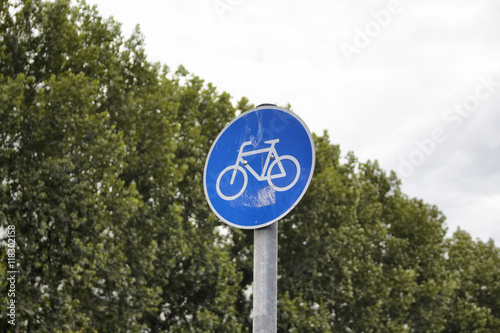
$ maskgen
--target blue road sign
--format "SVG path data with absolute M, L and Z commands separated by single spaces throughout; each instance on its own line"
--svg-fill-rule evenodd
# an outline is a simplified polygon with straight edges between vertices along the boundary
M 207 158 L 204 171 L 204 190 L 210 207 L 221 220 L 234 227 L 245 229 L 261 228 L 279 220 L 292 210 L 304 195 L 313 175 L 315 160 L 315 152 L 313 138 L 307 126 L 296 114 L 280 107 L 265 105 L 243 113 L 228 124 L 214 141 Z

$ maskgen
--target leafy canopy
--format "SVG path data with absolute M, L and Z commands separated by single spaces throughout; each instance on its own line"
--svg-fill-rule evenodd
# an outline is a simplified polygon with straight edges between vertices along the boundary
M 245 97 L 233 105 L 232 98 L 181 67 L 174 71 L 148 60 L 139 28 L 128 38 L 123 38 L 119 23 L 101 17 L 96 8 L 79 1 L 3 0 L 0 4 L 0 225 L 16 227 L 16 328 L 9 324 L 5 312 L 0 313 L 1 331 L 44 332 L 251 332 L 252 232 L 226 227 L 210 212 L 205 200 L 202 185 L 203 164 L 214 138 L 235 115 L 253 107 Z M 305 198 L 279 225 L 279 332 L 493 332 L 500 328 L 500 255 L 493 242 L 473 241 L 465 231 L 458 230 L 451 239 L 445 239 L 445 218 L 437 208 L 402 194 L 398 177 L 381 169 L 376 161 L 359 162 L 352 152 L 344 156 L 326 133 L 314 136 L 317 151 L 316 172 Z M 8 300 L 6 242 L 2 235 L 0 298 L 4 306 Z

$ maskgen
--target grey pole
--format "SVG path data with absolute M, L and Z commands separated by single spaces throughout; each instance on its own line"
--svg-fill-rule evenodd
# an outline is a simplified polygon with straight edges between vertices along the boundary
M 264 228 L 254 230 L 254 270 L 253 293 L 253 333 L 277 333 L 277 281 L 278 227 L 278 222 L 276 222 Z

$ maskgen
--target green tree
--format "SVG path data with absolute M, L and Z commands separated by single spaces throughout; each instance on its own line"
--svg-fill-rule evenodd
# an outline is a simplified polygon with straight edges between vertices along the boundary
M 211 330 L 237 332 L 241 329 L 235 317 L 233 302 L 238 294 L 239 276 L 230 258 L 227 240 L 217 230 L 214 217 L 208 214 L 208 207 L 199 207 L 202 193 L 195 184 L 206 153 L 199 145 L 210 145 L 217 132 L 234 114 L 229 95 L 216 93 L 216 89 L 182 69 L 170 75 L 169 68 L 148 62 L 143 49 L 144 40 L 138 29 L 127 41 L 121 36 L 119 23 L 101 18 L 95 9 L 82 2 L 72 7 L 68 1 L 43 2 L 36 1 L 2 2 L 0 65 L 1 131 L 0 172 L 1 226 L 14 225 L 17 231 L 19 276 L 17 322 L 21 330 L 29 332 L 85 331 L 114 332 L 164 331 L 187 332 Z M 2 317 L 2 326 L 7 328 L 6 318 Z
M 459 229 L 447 242 L 449 259 L 447 263 L 448 270 L 456 276 L 456 284 L 448 318 L 447 332 L 465 331 L 470 332 L 495 332 L 500 326 L 500 249 L 494 246 L 493 240 L 486 243 L 479 241 L 473 241 L 470 235 L 464 231 Z
M 206 203 L 202 183 L 205 158 L 217 134 L 236 114 L 254 107 L 244 97 L 233 106 L 229 93 L 221 92 L 181 66 L 176 70 L 148 61 L 144 48 L 144 39 L 138 27 L 128 39 L 122 36 L 119 23 L 101 17 L 96 10 L 83 2 L 30 0 L 2 1 L 0 9 L 0 227 L 16 226 L 16 258 L 19 272 L 16 287 L 17 330 L 30 332 L 251 332 L 251 286 L 253 275 L 253 232 L 230 228 L 219 222 Z M 279 224 L 279 294 L 278 325 L 281 332 L 494 332 L 500 327 L 499 250 L 493 243 L 475 242 L 461 229 L 449 240 L 445 240 L 445 218 L 437 208 L 402 193 L 397 175 L 383 171 L 376 161 L 359 162 L 352 152 L 344 156 L 326 133 L 314 136 L 317 157 L 315 174 L 304 200 Z M 1 303 L 6 304 L 6 262 L 5 241 L 0 240 Z M 0 315 L 0 330 L 13 330 L 2 311 Z
M 401 193 L 397 177 L 392 173 L 388 175 L 375 162 L 359 163 L 351 152 L 343 164 L 340 160 L 340 149 L 330 143 L 328 134 L 321 137 L 315 137 L 317 157 L 315 174 L 307 194 L 291 215 L 280 224 L 280 294 L 287 302 L 283 303 L 285 315 L 289 311 L 288 300 L 314 312 L 317 317 L 316 326 L 308 330 L 312 332 L 373 332 L 394 331 L 437 332 L 443 329 L 441 317 L 447 309 L 447 298 L 451 293 L 448 287 L 449 276 L 444 267 L 444 218 L 435 207 L 428 206 L 417 200 L 409 199 Z M 291 321 L 280 321 L 280 331 L 303 331 L 301 319 L 298 325 Z
M 120 134 L 115 132 L 107 114 L 98 112 L 93 101 L 98 92 L 97 84 L 83 76 L 69 73 L 49 78 L 32 93 L 33 101 L 19 105 L 20 128 L 11 153 L 5 157 L 6 176 L 3 180 L 3 227 L 7 224 L 16 226 L 17 258 L 19 269 L 17 296 L 17 315 L 27 322 L 26 331 L 40 331 L 75 330 L 94 326 L 98 320 L 104 329 L 112 327 L 114 322 L 122 322 L 132 328 L 136 326 L 136 316 L 131 316 L 131 309 L 146 307 L 155 297 L 135 281 L 124 252 L 127 241 L 125 235 L 129 219 L 139 211 L 142 205 L 134 186 L 125 186 L 120 177 L 124 163 L 124 145 Z M 14 81 L 7 78 L 2 86 L 22 92 L 15 97 L 21 99 L 31 80 L 20 73 Z M 12 119 L 11 109 L 3 109 L 3 114 Z M 10 95 L 3 94 L 2 98 L 10 99 Z

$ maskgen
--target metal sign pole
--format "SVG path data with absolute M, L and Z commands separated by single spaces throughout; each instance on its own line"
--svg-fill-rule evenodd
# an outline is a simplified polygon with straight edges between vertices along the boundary
M 277 333 L 277 292 L 278 222 L 294 208 L 303 197 L 312 179 L 315 163 L 315 144 L 312 134 L 303 120 L 291 111 L 271 105 L 262 105 L 243 113 L 233 120 L 222 130 L 214 141 L 207 156 L 203 177 L 204 189 L 208 204 L 220 220 L 234 227 L 245 229 L 254 229 L 253 329 L 253 333 Z
M 278 229 L 278 222 L 276 222 L 264 228 L 254 230 L 254 270 L 253 293 L 253 333 L 277 333 L 277 281 Z

